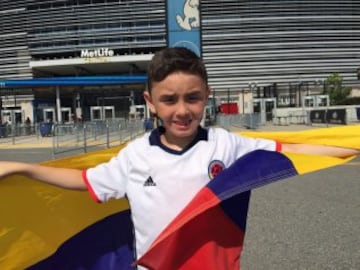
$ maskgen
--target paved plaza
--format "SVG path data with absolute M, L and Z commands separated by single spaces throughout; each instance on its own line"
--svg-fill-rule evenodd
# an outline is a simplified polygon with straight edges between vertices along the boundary
M 360 270 L 360 161 L 360 156 L 347 164 L 305 175 L 298 176 L 257 189 L 252 192 L 245 245 L 242 260 L 242 270 Z M 5 147 L 0 148 L 0 161 L 9 159 L 30 162 L 40 162 L 51 158 L 51 138 L 39 138 L 31 148 L 31 143 L 7 148 Z M 301 130 L 315 127 L 307 126 L 289 126 L 281 127 L 267 126 L 266 130 Z

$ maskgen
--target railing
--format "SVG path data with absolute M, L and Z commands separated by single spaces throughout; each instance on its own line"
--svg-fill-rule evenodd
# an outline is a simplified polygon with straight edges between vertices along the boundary
M 231 130 L 235 128 L 257 129 L 260 125 L 261 121 L 261 118 L 259 113 L 255 113 L 251 114 L 218 114 L 216 119 L 216 124 L 228 130 Z
M 130 120 L 120 118 L 114 120 L 85 122 L 81 123 L 63 124 L 44 123 L 28 125 L 23 124 L 19 125 L 0 125 L 0 144 L 20 144 L 24 143 L 38 145 L 39 143 L 44 144 L 49 144 L 48 147 L 52 148 L 52 153 L 53 157 L 68 152 L 72 152 L 77 153 L 86 152 L 97 149 L 107 148 L 122 144 L 135 138 L 145 132 L 144 120 Z M 230 115 L 218 114 L 216 124 L 217 125 L 229 130 L 240 128 L 255 129 L 259 127 L 260 121 L 260 114 Z
M 139 135 L 144 133 L 143 120 L 130 121 L 125 119 L 115 119 L 117 120 L 97 121 L 74 124 L 56 124 L 53 128 L 53 138 L 52 142 L 53 154 L 54 156 L 65 152 L 74 151 L 88 152 L 90 150 L 102 148 L 108 148 L 125 143 Z
M 35 125 L 15 124 L 17 125 L 4 124 L 0 124 L 0 144 L 14 144 L 19 143 L 24 140 L 26 140 L 31 136 L 39 136 L 39 131 L 38 133 L 39 128 L 37 124 Z
M 19 145 L 24 143 L 38 145 L 39 143 L 44 144 L 48 143 L 52 150 L 53 157 L 66 152 L 87 152 L 91 150 L 111 147 L 122 144 L 145 132 L 144 131 L 144 124 L 142 120 L 137 120 L 131 121 L 124 119 L 114 119 L 116 120 L 98 121 L 86 122 L 74 124 L 62 124 L 44 123 L 29 125 L 22 124 L 20 125 L 0 125 L 0 144 L 6 144 Z

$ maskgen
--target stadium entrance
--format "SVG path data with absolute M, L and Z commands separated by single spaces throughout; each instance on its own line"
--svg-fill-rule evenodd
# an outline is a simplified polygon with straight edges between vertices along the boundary
M 28 116 L 34 122 L 41 122 L 48 121 L 62 123 L 73 122 L 71 121 L 105 120 L 111 118 L 128 118 L 130 107 L 134 105 L 144 105 L 143 92 L 145 88 L 146 76 L 95 76 L 93 77 L 71 77 L 63 78 L 5 81 L 6 85 L 9 89 L 2 95 L 2 120 L 9 122 L 23 123 Z M 31 94 L 27 95 L 16 95 L 16 91 L 11 92 L 11 88 L 18 89 L 24 87 L 31 88 Z
M 146 72 L 147 66 L 153 55 L 151 52 L 138 55 L 119 55 L 106 48 L 99 50 L 83 50 L 79 56 L 74 58 L 61 58 L 35 59 L 29 62 L 34 78 L 14 80 L 0 81 L 0 110 L 12 111 L 17 110 L 16 123 L 23 123 L 28 118 L 34 123 L 49 121 L 64 123 L 75 121 L 90 121 L 95 119 L 104 120 L 111 118 L 127 118 L 132 105 L 144 105 L 143 92 L 146 85 Z M 9 113 L 6 117 L 8 122 L 15 121 L 14 113 Z M 18 111 L 22 112 L 19 118 Z

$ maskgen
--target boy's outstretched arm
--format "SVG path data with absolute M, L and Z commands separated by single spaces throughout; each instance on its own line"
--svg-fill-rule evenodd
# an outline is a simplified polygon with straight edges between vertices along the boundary
M 360 150 L 355 149 L 338 147 L 334 146 L 317 145 L 309 144 L 282 144 L 282 152 L 298 153 L 314 155 L 322 155 L 336 157 L 343 158 L 360 154 Z
M 6 176 L 13 174 L 20 174 L 31 178 L 40 181 L 64 188 L 69 189 L 86 190 L 86 186 L 83 180 L 82 175 L 82 171 L 77 169 L 61 168 L 50 167 L 37 164 L 31 164 L 27 163 L 15 162 L 0 161 L 0 179 Z

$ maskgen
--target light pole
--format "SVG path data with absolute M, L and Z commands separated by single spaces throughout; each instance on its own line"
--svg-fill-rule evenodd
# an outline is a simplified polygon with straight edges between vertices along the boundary
M 321 85 L 324 85 L 323 80 L 319 79 L 316 79 L 315 82 L 317 92 L 320 92 L 316 94 L 322 94 L 320 89 Z
M 251 92 L 252 92 L 257 88 L 258 84 L 256 81 L 250 81 L 248 84 L 249 87 Z
M 252 109 L 251 110 L 253 114 L 254 112 L 254 104 L 255 106 L 254 99 L 254 93 L 253 93 L 256 88 L 257 88 L 258 84 L 256 81 L 250 81 L 248 84 L 250 90 L 251 96 Z M 258 103 L 256 104 L 260 106 L 256 109 L 260 111 L 261 111 L 261 103 Z
M 245 94 L 245 89 L 242 89 L 242 113 L 244 116 L 245 112 L 245 102 L 244 98 Z
M 252 96 L 252 100 L 254 96 L 254 95 L 253 91 L 254 93 L 254 91 L 257 87 L 258 83 L 255 81 L 250 81 L 248 84 L 250 91 L 250 92 Z

